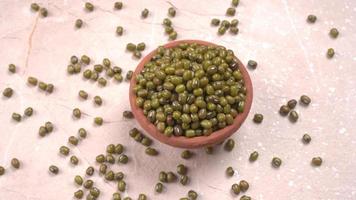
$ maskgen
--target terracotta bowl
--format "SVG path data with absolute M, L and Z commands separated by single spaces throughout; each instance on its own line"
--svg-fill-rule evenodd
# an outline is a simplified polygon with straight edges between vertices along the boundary
M 247 91 L 244 112 L 237 115 L 234 119 L 234 123 L 224 128 L 214 132 L 208 136 L 201 136 L 189 138 L 182 136 L 174 136 L 168 137 L 161 133 L 156 129 L 155 125 L 148 121 L 148 119 L 143 115 L 143 110 L 136 105 L 136 96 L 133 90 L 136 84 L 136 75 L 140 73 L 144 67 L 145 63 L 149 62 L 155 53 L 157 51 L 155 50 L 151 52 L 151 53 L 144 57 L 138 65 L 134 73 L 130 82 L 129 97 L 131 108 L 134 115 L 136 119 L 142 128 L 150 135 L 161 142 L 167 144 L 171 146 L 182 148 L 197 148 L 216 144 L 222 142 L 236 132 L 240 127 L 247 117 L 251 107 L 253 96 L 253 92 L 252 83 L 248 73 L 245 67 L 239 59 L 235 58 L 243 77 Z M 204 45 L 217 45 L 212 43 L 204 41 L 196 40 L 181 40 L 179 41 L 174 41 L 166 44 L 164 47 L 169 48 L 175 47 L 181 43 L 196 43 Z

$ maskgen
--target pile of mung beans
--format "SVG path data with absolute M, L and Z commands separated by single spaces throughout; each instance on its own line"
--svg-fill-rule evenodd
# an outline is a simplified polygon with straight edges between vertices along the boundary
M 135 77 L 137 85 L 133 88 L 136 95 L 136 105 L 142 109 L 144 114 L 151 123 L 155 124 L 158 130 L 166 136 L 183 136 L 187 137 L 206 136 L 233 123 L 236 116 L 244 110 L 245 100 L 247 91 L 245 85 L 242 74 L 236 61 L 233 51 L 221 46 L 206 45 L 182 43 L 175 47 L 171 48 L 167 48 L 160 46 L 149 62 L 144 65 L 144 69 Z

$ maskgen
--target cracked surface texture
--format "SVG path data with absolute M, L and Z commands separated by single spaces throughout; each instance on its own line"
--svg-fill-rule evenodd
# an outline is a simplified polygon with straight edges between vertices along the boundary
M 356 199 L 356 138 L 355 131 L 356 109 L 356 49 L 356 1 L 348 0 L 337 1 L 329 0 L 318 1 L 260 0 L 251 1 L 243 0 L 237 8 L 240 32 L 237 36 L 230 35 L 218 36 L 216 27 L 210 27 L 210 21 L 213 17 L 232 20 L 224 14 L 231 3 L 227 0 L 206 1 L 192 0 L 170 1 L 177 9 L 177 16 L 171 19 L 180 39 L 197 39 L 210 41 L 233 49 L 243 63 L 251 59 L 258 61 L 258 68 L 249 72 L 254 86 L 254 100 L 250 114 L 246 121 L 233 137 L 237 143 L 235 149 L 229 153 L 217 146 L 214 155 L 208 155 L 202 150 L 193 150 L 196 156 L 189 160 L 181 160 L 180 155 L 181 150 L 154 142 L 153 147 L 159 149 L 160 154 L 157 158 L 145 155 L 143 146 L 138 144 L 128 136 L 128 130 L 138 126 L 134 120 L 122 119 L 122 111 L 129 109 L 127 81 L 119 84 L 112 80 L 103 88 L 92 82 L 83 80 L 81 75 L 67 75 L 66 70 L 70 56 L 86 54 L 92 58 L 92 64 L 101 62 L 105 56 L 122 68 L 124 74 L 129 70 L 133 70 L 138 63 L 125 49 L 127 42 L 145 42 L 147 46 L 143 56 L 168 40 L 160 23 L 167 15 L 168 1 L 141 0 L 123 1 L 124 7 L 119 11 L 113 11 L 113 1 L 93 1 L 95 8 L 94 12 L 88 13 L 83 10 L 84 1 L 53 0 L 37 2 L 50 12 L 46 19 L 29 10 L 31 1 L 15 0 L 2 0 L 0 18 L 0 90 L 9 87 L 14 88 L 14 95 L 9 99 L 0 96 L 0 164 L 6 168 L 6 174 L 0 177 L 0 200 L 46 200 L 71 199 L 78 188 L 73 181 L 74 175 L 83 175 L 89 165 L 97 166 L 95 156 L 104 152 L 108 143 L 123 143 L 130 160 L 127 165 L 112 165 L 113 170 L 126 172 L 127 191 L 123 195 L 137 199 L 139 193 L 145 193 L 153 200 L 178 199 L 185 196 L 189 189 L 193 189 L 199 193 L 199 199 L 210 200 L 227 200 L 240 198 L 232 195 L 230 189 L 232 184 L 245 178 L 251 185 L 246 194 L 258 200 L 285 199 L 299 200 L 306 199 L 351 200 Z M 175 171 L 179 162 L 189 166 L 188 176 L 192 179 L 188 186 L 178 184 L 166 184 L 163 194 L 154 194 L 153 188 L 157 181 L 159 171 Z M 308 108 L 298 105 L 296 109 L 300 117 L 297 123 L 293 124 L 278 114 L 279 107 L 290 99 L 297 99 L 304 93 L 313 99 Z M 79 158 L 79 166 L 70 166 L 69 157 L 61 157 L 58 152 L 60 145 L 67 145 L 68 136 L 76 135 L 80 127 L 88 129 L 88 137 L 76 147 L 70 146 L 71 154 Z M 26 85 L 27 76 L 34 76 L 43 81 L 55 84 L 55 91 L 49 95 Z M 100 199 L 109 199 L 117 187 L 115 183 L 105 182 L 96 172 L 92 179 L 101 191 Z M 30 105 L 34 110 L 33 116 L 17 123 L 10 119 L 13 112 L 22 113 Z M 55 127 L 51 134 L 43 138 L 39 138 L 37 129 L 47 121 L 52 121 Z M 276 155 L 284 161 L 278 170 L 271 168 L 271 160 Z M 315 168 L 310 165 L 311 159 L 317 156 L 323 157 L 323 166 Z M 263 113 L 264 123 L 257 125 L 252 122 L 253 113 Z M 16 156 L 21 162 L 21 167 L 18 171 L 10 168 L 10 160 Z M 82 119 L 72 119 L 72 110 L 75 106 L 82 110 Z M 52 163 L 61 169 L 57 176 L 49 175 L 48 168 Z M 83 101 L 78 98 L 78 92 L 81 88 L 89 93 L 89 100 Z M 255 150 L 261 154 L 255 163 L 248 162 L 249 154 Z M 309 133 L 313 139 L 309 145 L 305 145 L 300 141 L 304 133 Z M 338 39 L 329 38 L 328 32 L 335 26 L 340 32 Z M 102 127 L 93 126 L 94 116 L 103 116 L 104 123 Z M 94 106 L 92 100 L 95 95 L 99 95 L 104 99 L 101 107 Z M 315 24 L 307 24 L 306 19 L 308 14 L 315 14 L 318 18 Z M 77 31 L 73 26 L 77 18 L 83 19 L 85 25 Z M 326 50 L 332 46 L 336 53 L 333 59 L 326 59 Z M 16 75 L 8 73 L 7 65 L 13 63 L 18 67 Z M 236 174 L 229 178 L 225 176 L 225 169 L 232 165 Z M 145 7 L 151 11 L 147 19 L 141 19 L 140 14 Z M 115 31 L 120 24 L 125 30 L 122 37 L 116 36 Z

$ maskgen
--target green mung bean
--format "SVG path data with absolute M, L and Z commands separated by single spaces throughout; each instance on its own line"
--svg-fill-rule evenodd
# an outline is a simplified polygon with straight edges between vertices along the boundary
M 10 98 L 13 94 L 13 89 L 11 88 L 5 88 L 2 94 L 4 94 L 2 95 L 8 98 Z
M 196 200 L 198 197 L 197 191 L 196 193 L 194 190 L 189 190 L 187 196 L 188 194 L 188 197 L 192 200 Z
M 159 153 L 156 149 L 151 147 L 147 147 L 145 151 L 146 154 L 151 156 L 155 156 L 159 154 Z
M 285 105 L 282 105 L 279 110 L 279 113 L 283 116 L 285 116 L 289 114 L 290 110 L 289 106 Z
M 114 8 L 117 10 L 121 10 L 123 6 L 123 3 L 121 2 L 115 2 L 114 4 Z
M 316 157 L 312 158 L 311 164 L 314 166 L 321 166 L 322 162 L 322 158 L 320 157 Z
M 87 180 L 83 183 L 83 187 L 87 189 L 89 189 L 93 187 L 94 183 L 92 180 L 89 179 Z
M 115 175 L 113 171 L 109 170 L 111 171 L 108 171 L 105 175 L 105 179 L 109 181 L 115 180 L 114 179 Z
M 80 128 L 79 130 L 78 128 L 78 134 L 80 138 L 86 138 L 87 134 L 87 132 L 84 128 Z
M 211 21 L 211 25 L 214 26 L 219 26 L 220 22 L 220 20 L 216 18 L 213 18 Z
M 300 98 L 300 102 L 304 105 L 309 105 L 311 102 L 311 98 L 310 97 L 306 95 L 302 95 Z
M 331 29 L 330 30 L 329 35 L 333 38 L 337 38 L 339 34 L 339 33 L 338 29 L 334 28 L 333 28 Z
M 163 21 L 163 25 L 166 26 L 170 27 L 172 24 L 171 20 L 167 18 L 166 17 Z
M 335 52 L 333 48 L 329 48 L 327 51 L 327 56 L 328 58 L 332 58 L 334 56 Z
M 121 144 L 117 144 L 115 147 L 115 154 L 122 154 L 124 150 L 124 146 Z
M 149 10 L 145 8 L 141 13 L 141 17 L 143 18 L 147 18 L 148 14 L 149 14 Z
M 296 107 L 297 103 L 298 102 L 294 99 L 292 99 L 287 102 L 287 106 L 291 109 L 294 109 Z
M 45 127 L 48 133 L 52 132 L 54 128 L 53 123 L 48 121 L 48 122 L 45 123 Z
M 70 157 L 70 161 L 73 165 L 77 165 L 79 163 L 79 159 L 75 156 L 74 155 Z
M 251 200 L 251 197 L 244 195 L 242 196 L 241 196 L 240 200 Z
M 94 5 L 92 3 L 88 2 L 86 2 L 85 5 L 85 9 L 90 12 L 92 12 L 94 9 Z
M 251 153 L 249 157 L 249 161 L 252 162 L 256 161 L 258 159 L 259 153 L 256 151 L 255 151 Z
M 232 27 L 229 29 L 231 31 L 229 32 L 235 35 L 238 34 L 239 30 L 240 29 L 236 27 Z
M 294 123 L 298 120 L 299 116 L 297 112 L 293 110 L 289 113 L 289 120 Z
M 232 167 L 228 167 L 226 170 L 226 175 L 230 177 L 234 175 L 234 171 Z
M 24 114 L 24 115 L 29 117 L 32 116 L 33 112 L 33 108 L 31 107 L 29 107 L 25 109 Z
M 78 190 L 74 193 L 74 197 L 78 199 L 82 199 L 84 195 L 84 194 L 83 190 L 80 189 Z
M 126 80 L 131 80 L 131 79 L 133 75 L 133 71 L 129 70 L 126 74 Z
M 118 183 L 118 190 L 122 192 L 124 192 L 126 189 L 126 182 L 122 180 L 119 180 Z
M 304 134 L 302 138 L 303 143 L 305 144 L 309 144 L 311 141 L 311 136 L 308 134 Z
M 50 166 L 49 167 L 49 172 L 53 174 L 58 174 L 59 172 L 59 168 L 57 166 L 53 165 L 52 165 Z
M 29 76 L 31 77 L 28 77 L 27 82 L 31 85 L 36 86 L 38 82 L 37 78 L 33 77 Z
M 91 176 L 93 175 L 95 170 L 94 169 L 92 166 L 89 166 L 86 170 L 86 175 Z
M 48 15 L 48 10 L 45 8 L 40 8 L 39 11 L 41 16 L 43 17 L 47 17 Z
M 263 115 L 258 113 L 254 115 L 253 121 L 256 123 L 262 123 L 263 119 Z
M 79 29 L 80 28 L 81 28 L 83 24 L 83 20 L 81 19 L 77 19 L 75 22 L 75 27 Z
M 144 194 L 139 194 L 138 200 L 147 200 L 147 196 Z
M 44 137 L 48 132 L 45 126 L 40 126 L 39 131 L 40 132 L 38 132 L 41 137 Z
M 162 170 L 159 174 L 159 181 L 163 182 L 164 183 L 168 182 L 167 181 L 167 173 L 163 171 Z
M 114 200 L 121 200 L 121 196 L 120 193 L 116 192 L 117 193 L 113 193 L 112 198 Z
M 242 192 L 246 192 L 247 191 L 249 187 L 249 183 L 247 181 L 243 180 L 242 179 L 239 183 L 239 186 Z
M 14 158 L 11 160 L 11 164 L 13 168 L 18 169 L 19 169 L 21 164 L 20 165 L 20 161 L 16 158 Z
M 98 188 L 94 187 L 90 189 L 90 194 L 93 196 L 97 198 L 97 196 L 98 198 L 100 194 L 100 190 Z
M 68 142 L 73 145 L 77 145 L 79 141 L 78 138 L 75 137 L 75 136 L 71 136 L 68 138 Z
M 38 87 L 42 90 L 46 90 L 47 88 L 47 84 L 41 81 L 40 81 L 38 86 L 40 86 Z
M 144 44 L 146 43 L 140 42 L 142 43 L 138 43 L 136 49 L 139 51 L 141 51 L 145 50 L 146 45 Z
M 39 11 L 40 7 L 37 3 L 31 3 L 31 10 L 33 10 L 35 12 Z
M 54 85 L 52 84 L 47 84 L 47 86 L 46 90 L 48 93 L 52 93 L 54 89 Z
M 252 69 L 256 69 L 257 67 L 257 62 L 253 60 L 249 60 L 248 63 L 248 67 L 250 67 Z
M 79 108 L 75 108 L 75 110 L 74 108 L 72 113 L 74 117 L 79 119 L 80 117 L 81 119 L 81 112 Z
M 70 149 L 69 148 L 65 146 L 61 146 L 59 150 L 59 153 L 65 156 L 68 156 L 70 152 Z
M 77 56 L 73 55 L 72 57 L 71 55 L 70 62 L 72 64 L 77 64 L 78 62 L 79 61 Z
M 224 150 L 227 151 L 232 151 L 235 145 L 235 141 L 233 139 L 229 139 L 225 142 L 224 146 Z
M 114 179 L 118 181 L 123 179 L 124 177 L 124 173 L 122 172 L 117 172 L 116 174 L 115 172 Z
M 172 31 L 169 35 L 169 40 L 173 40 L 177 39 L 178 34 L 177 33 L 176 31 Z
M 105 161 L 105 156 L 103 154 L 99 154 L 101 155 L 96 156 L 96 162 L 100 163 L 104 163 Z
M 9 72 L 14 73 L 16 72 L 16 66 L 13 64 L 9 64 L 8 69 Z
M 232 7 L 228 8 L 226 11 L 226 15 L 229 16 L 234 16 L 236 12 L 236 9 Z
M 88 97 L 88 93 L 83 90 L 80 90 L 78 94 L 80 98 L 85 99 L 85 101 Z
M 307 20 L 309 23 L 316 23 L 314 22 L 318 19 L 317 18 L 316 16 L 311 14 L 312 15 L 308 15 Z
M 171 17 L 175 17 L 176 13 L 176 12 L 175 8 L 171 7 L 168 9 L 168 15 Z
M 127 155 L 123 154 L 121 154 L 118 159 L 118 162 L 124 164 L 128 163 L 129 159 Z
M 91 61 L 90 57 L 89 57 L 86 55 L 82 55 L 80 61 L 81 59 L 81 62 L 87 65 L 90 64 L 90 59 Z
M 234 183 L 231 187 L 231 191 L 236 195 L 238 195 L 239 194 L 241 190 L 240 191 L 240 186 L 239 185 L 235 183 L 235 185 Z
M 163 189 L 163 187 L 164 187 L 162 183 L 157 183 L 155 186 L 155 191 L 158 193 L 162 193 Z
M 115 159 L 113 155 L 109 154 L 107 155 L 106 155 L 105 159 L 107 163 L 114 164 L 115 163 Z
M 272 160 L 272 166 L 276 168 L 279 168 L 281 166 L 282 162 L 282 160 L 280 158 L 276 157 L 275 156 Z
M 99 169 L 99 173 L 102 174 L 106 174 L 107 170 L 107 168 L 108 168 L 106 164 L 100 164 Z
M 22 117 L 20 114 L 16 113 L 12 113 L 12 119 L 18 122 L 21 121 Z
M 103 118 L 99 117 L 95 117 L 94 119 L 94 123 L 99 126 L 101 126 L 103 123 Z
M 188 169 L 185 165 L 181 164 L 180 163 L 177 167 L 177 173 L 181 175 L 186 175 L 188 170 Z
M 83 183 L 84 182 L 82 177 L 78 175 L 77 174 L 74 178 L 74 182 L 78 185 L 81 186 Z
M 232 0 L 231 2 L 232 6 L 237 7 L 239 4 L 239 0 Z
M 192 157 L 193 156 L 193 152 L 192 152 L 188 150 L 184 150 L 181 154 L 181 157 L 184 159 L 188 159 Z

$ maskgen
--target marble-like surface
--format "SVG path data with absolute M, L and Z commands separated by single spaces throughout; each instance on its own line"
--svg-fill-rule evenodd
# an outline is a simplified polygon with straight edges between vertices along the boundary
M 161 24 L 170 5 L 167 1 L 139 0 L 124 1 L 124 8 L 120 11 L 113 11 L 113 1 L 93 1 L 96 7 L 94 12 L 88 13 L 83 10 L 84 1 L 57 0 L 37 1 L 49 9 L 49 16 L 43 19 L 29 9 L 31 0 L 0 0 L 0 90 L 11 86 L 15 91 L 12 99 L 0 98 L 0 165 L 6 166 L 6 174 L 0 177 L 0 200 L 49 200 L 70 199 L 78 188 L 73 182 L 73 177 L 78 174 L 82 176 L 89 165 L 98 166 L 94 161 L 96 155 L 103 152 L 108 143 L 121 143 L 126 145 L 126 153 L 131 159 L 128 165 L 114 165 L 111 169 L 125 171 L 128 188 L 123 196 L 129 195 L 135 200 L 140 192 L 146 193 L 151 200 L 167 200 L 183 198 L 190 188 L 199 192 L 199 199 L 210 200 L 222 200 L 239 199 L 230 194 L 231 184 L 242 179 L 249 180 L 250 188 L 246 194 L 260 200 L 312 199 L 345 200 L 356 199 L 356 137 L 355 133 L 356 107 L 356 1 L 350 0 L 303 0 L 299 1 L 281 0 L 242 0 L 237 9 L 237 17 L 240 21 L 240 33 L 236 36 L 229 35 L 217 36 L 217 28 L 209 26 L 212 17 L 232 19 L 223 15 L 230 4 L 228 0 L 205 1 L 193 0 L 170 1 L 177 7 L 177 16 L 172 20 L 179 35 L 177 39 L 196 39 L 212 41 L 232 49 L 245 64 L 250 58 L 258 61 L 258 68 L 250 72 L 254 87 L 254 101 L 250 115 L 239 131 L 233 136 L 238 146 L 229 154 L 218 147 L 214 155 L 206 155 L 203 150 L 193 150 L 197 153 L 192 160 L 183 160 L 179 157 L 181 150 L 155 142 L 154 146 L 162 153 L 155 159 L 144 154 L 144 148 L 128 137 L 128 130 L 137 125 L 134 120 L 122 119 L 122 111 L 129 109 L 127 81 L 118 85 L 113 79 L 103 88 L 82 79 L 81 75 L 67 75 L 66 68 L 70 55 L 88 54 L 96 64 L 106 57 L 126 71 L 134 69 L 138 62 L 124 49 L 128 42 L 143 42 L 147 44 L 146 54 L 158 45 L 168 42 Z M 173 171 L 180 162 L 189 166 L 190 185 L 184 187 L 179 184 L 167 184 L 164 193 L 157 195 L 152 191 L 160 170 Z M 278 107 L 293 97 L 298 99 L 301 94 L 307 94 L 313 99 L 309 107 L 297 106 L 301 119 L 294 125 L 278 114 Z M 90 134 L 76 147 L 71 147 L 71 154 L 79 157 L 80 163 L 77 167 L 70 166 L 69 159 L 58 155 L 58 148 L 62 145 L 67 145 L 67 137 L 75 135 L 80 127 L 86 128 Z M 26 85 L 27 76 L 33 76 L 55 85 L 55 92 L 49 95 Z M 116 188 L 116 184 L 106 182 L 96 174 L 93 179 L 102 192 L 100 199 L 109 199 Z M 33 106 L 35 114 L 18 124 L 11 120 L 12 111 L 22 113 L 27 106 Z M 38 128 L 47 121 L 52 121 L 56 128 L 48 137 L 38 138 Z M 270 166 L 272 156 L 282 157 L 283 165 L 277 170 Z M 325 162 L 318 168 L 310 166 L 310 161 L 313 156 L 321 156 Z M 251 121 L 255 112 L 264 114 L 265 118 L 262 124 L 256 125 Z M 48 173 L 48 167 L 51 163 L 60 167 L 60 174 L 54 177 Z M 13 157 L 20 158 L 21 170 L 11 170 L 10 161 Z M 261 153 L 258 161 L 252 164 L 248 162 L 248 155 L 255 150 Z M 74 107 L 80 108 L 84 114 L 80 120 L 74 120 L 71 115 Z M 104 102 L 102 107 L 93 106 L 92 99 L 95 95 L 102 95 Z M 327 33 L 333 26 L 340 30 L 339 38 L 331 39 Z M 100 128 L 92 124 L 94 116 L 103 116 L 105 123 Z M 81 88 L 89 92 L 89 101 L 80 100 L 77 94 Z M 232 165 L 236 172 L 233 178 L 225 178 L 225 168 Z M 312 142 L 304 146 L 300 140 L 305 132 L 311 134 Z M 312 12 L 319 18 L 315 24 L 306 23 L 306 16 Z M 328 47 L 333 47 L 337 53 L 333 59 L 327 59 L 325 55 Z M 18 71 L 15 75 L 7 72 L 9 62 L 18 65 Z M 74 21 L 78 18 L 85 20 L 81 30 L 74 30 Z M 115 35 L 115 28 L 121 24 L 126 30 L 121 38 Z M 148 19 L 140 20 L 140 11 L 147 7 L 150 11 Z

